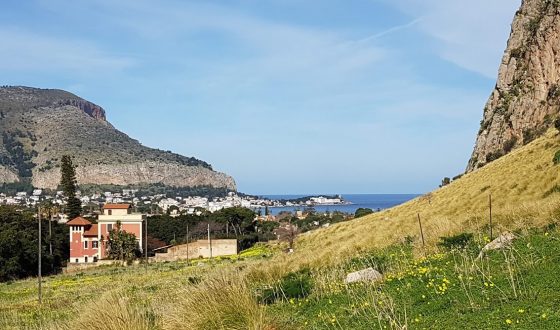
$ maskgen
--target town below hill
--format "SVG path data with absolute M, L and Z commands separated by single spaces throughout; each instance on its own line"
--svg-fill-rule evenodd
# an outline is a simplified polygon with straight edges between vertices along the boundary
M 348 205 L 352 203 L 339 196 L 312 196 L 290 199 L 274 199 L 249 195 L 233 192 L 226 192 L 222 196 L 202 195 L 175 195 L 168 193 L 160 193 L 148 194 L 138 189 L 122 189 L 118 191 L 94 192 L 88 193 L 78 191 L 77 196 L 80 200 L 84 210 L 89 211 L 91 215 L 106 203 L 128 203 L 133 205 L 136 211 L 152 214 L 168 214 L 172 216 L 187 215 L 200 215 L 206 212 L 215 212 L 226 208 L 241 207 L 251 209 L 260 215 L 269 215 L 268 207 L 302 207 L 302 212 L 315 206 L 332 205 Z M 23 206 L 33 208 L 44 202 L 60 206 L 60 212 L 53 215 L 61 224 L 68 220 L 63 211 L 65 203 L 63 191 L 54 191 L 39 189 L 33 189 L 29 191 L 23 191 L 0 193 L 0 205 Z

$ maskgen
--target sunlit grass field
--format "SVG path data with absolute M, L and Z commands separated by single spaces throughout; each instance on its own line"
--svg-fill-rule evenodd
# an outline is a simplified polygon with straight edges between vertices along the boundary
M 58 275 L 43 279 L 44 299 L 42 307 L 37 304 L 36 279 L 0 284 L 0 328 L 73 329 L 79 328 L 108 329 L 381 329 L 523 328 L 558 329 L 560 287 L 556 277 L 559 273 L 560 237 L 554 226 L 560 219 L 560 167 L 552 162 L 555 152 L 560 149 L 560 137 L 557 130 L 550 130 L 546 135 L 474 172 L 467 174 L 447 186 L 391 209 L 301 235 L 297 240 L 294 253 L 286 254 L 279 248 L 257 247 L 245 252 L 238 258 L 189 263 L 175 262 L 133 267 L 105 267 L 70 275 Z M 493 252 L 489 258 L 476 259 L 477 252 L 489 238 L 489 221 L 488 199 L 491 193 L 494 237 L 507 230 L 516 232 L 519 237 L 513 249 Z M 386 277 L 381 283 L 347 286 L 342 283 L 346 273 L 367 266 L 379 267 Z M 473 233 L 475 238 L 466 250 L 448 251 L 438 246 L 441 237 L 464 233 Z M 421 217 L 426 246 L 421 243 L 417 214 Z
M 19 281 L 0 283 L 0 329 L 11 328 L 72 328 L 83 323 L 88 328 L 96 328 L 95 324 L 88 324 L 92 321 L 90 313 L 92 309 L 105 309 L 108 314 L 130 306 L 141 306 L 140 311 L 130 311 L 142 314 L 139 318 L 146 322 L 145 329 L 156 327 L 156 315 L 166 314 L 176 300 L 180 300 L 185 288 L 191 288 L 200 282 L 208 274 L 234 270 L 235 266 L 243 268 L 255 259 L 270 257 L 272 252 L 268 247 L 259 245 L 231 258 L 216 258 L 212 260 L 196 259 L 189 262 L 184 261 L 157 263 L 124 267 L 120 266 L 103 266 L 71 274 L 62 274 L 44 278 L 42 283 L 43 293 L 43 303 L 39 307 L 37 295 L 37 278 Z M 138 329 L 138 323 L 132 323 L 131 329 Z M 102 323 L 99 328 L 105 328 Z M 154 317 L 148 317 L 151 313 Z
M 373 248 L 378 248 L 401 241 L 408 236 L 414 237 L 416 244 L 420 244 L 420 234 L 417 216 L 421 218 L 425 239 L 430 247 L 441 237 L 468 230 L 480 230 L 487 226 L 489 218 L 488 199 L 492 195 L 493 220 L 496 233 L 500 230 L 543 225 L 549 222 L 560 205 L 560 193 L 550 193 L 560 185 L 560 167 L 552 162 L 555 152 L 560 149 L 560 136 L 557 130 L 550 129 L 544 136 L 521 148 L 475 171 L 465 175 L 449 185 L 396 207 L 358 219 L 333 225 L 328 228 L 303 235 L 298 241 L 298 249 L 292 258 L 298 263 L 319 266 L 337 263 L 355 253 Z
M 484 240 L 481 236 L 465 249 L 445 250 L 415 258 L 410 245 L 397 244 L 376 253 L 364 254 L 360 257 L 336 267 L 319 271 L 308 276 L 308 291 L 296 298 L 288 297 L 270 306 L 270 313 L 278 316 L 280 328 L 323 329 L 553 329 L 560 329 L 560 282 L 557 277 L 560 272 L 560 234 L 553 227 L 518 232 L 519 237 L 510 250 L 493 251 L 483 258 L 476 259 Z M 359 283 L 347 285 L 342 280 L 347 272 L 369 266 L 385 268 L 385 280 L 378 283 Z

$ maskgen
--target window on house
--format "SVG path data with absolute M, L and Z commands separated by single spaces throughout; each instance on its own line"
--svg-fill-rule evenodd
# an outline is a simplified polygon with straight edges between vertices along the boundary
M 78 263 L 79 261 L 78 257 L 77 259 L 76 257 L 75 262 Z
M 87 249 L 88 247 L 88 241 L 84 241 L 84 248 Z
M 93 262 L 97 262 L 98 260 L 98 259 L 95 255 L 93 258 Z
M 98 248 L 98 241 L 93 241 L 92 244 L 92 248 Z
M 108 215 L 112 215 L 112 210 L 108 210 Z
M 112 231 L 113 227 L 113 225 L 112 224 L 108 224 L 107 226 L 107 230 L 108 232 Z
M 86 255 L 85 260 L 86 264 L 88 261 L 88 257 Z

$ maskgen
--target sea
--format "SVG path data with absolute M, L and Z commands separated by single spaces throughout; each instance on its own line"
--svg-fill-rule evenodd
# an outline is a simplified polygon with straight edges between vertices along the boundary
M 418 196 L 418 194 L 341 194 L 343 199 L 352 204 L 328 205 L 317 205 L 313 208 L 320 213 L 338 211 L 346 213 L 354 213 L 359 208 L 369 208 L 373 210 L 383 210 L 406 202 Z M 270 207 L 269 210 L 273 216 L 283 211 L 288 211 L 293 212 L 304 209 L 300 206 L 291 206 L 289 207 Z M 262 195 L 261 197 L 277 200 L 284 199 L 293 199 L 311 196 L 309 195 Z M 315 194 L 312 196 L 332 196 L 336 194 Z

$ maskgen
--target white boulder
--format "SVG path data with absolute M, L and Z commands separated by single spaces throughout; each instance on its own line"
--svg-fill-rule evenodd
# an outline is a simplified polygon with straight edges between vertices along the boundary
M 505 232 L 492 241 L 484 246 L 481 251 L 478 257 L 479 258 L 480 258 L 488 251 L 493 250 L 500 249 L 511 246 L 511 245 L 513 241 L 516 237 L 513 233 L 509 232 Z
M 346 284 L 358 282 L 373 282 L 377 281 L 382 280 L 383 276 L 381 273 L 374 269 L 370 267 L 365 269 L 350 273 L 346 276 L 345 282 Z

